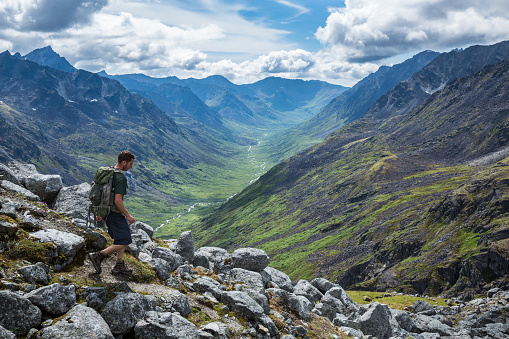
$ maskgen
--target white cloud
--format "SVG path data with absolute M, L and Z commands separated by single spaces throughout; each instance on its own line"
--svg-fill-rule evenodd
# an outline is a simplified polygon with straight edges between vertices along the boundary
M 16 0 L 5 0 L 0 3 L 0 27 L 10 27 L 20 31 L 30 31 L 53 32 L 58 31 L 76 25 L 88 23 L 92 15 L 100 10 L 107 4 L 108 0 Z
M 497 0 L 486 0 L 482 2 L 471 0 L 416 0 L 412 1 L 402 0 L 346 0 L 344 8 L 331 9 L 331 13 L 324 27 L 318 28 L 315 35 L 322 42 L 334 48 L 343 50 L 350 61 L 379 60 L 410 51 L 429 49 L 442 50 L 479 43 L 490 43 L 509 38 L 509 2 Z

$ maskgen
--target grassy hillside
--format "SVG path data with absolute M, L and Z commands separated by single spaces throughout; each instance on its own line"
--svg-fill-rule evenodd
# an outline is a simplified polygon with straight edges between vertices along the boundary
M 507 180 L 509 160 L 504 152 L 495 154 L 509 144 L 508 99 L 509 62 L 486 68 L 472 76 L 458 80 L 434 95 L 408 115 L 382 121 L 360 119 L 344 127 L 320 144 L 276 166 L 256 182 L 193 227 L 201 245 L 216 245 L 228 248 L 241 245 L 261 247 L 271 254 L 273 265 L 296 277 L 326 276 L 348 287 L 371 289 L 393 288 L 434 294 L 449 290 L 456 290 L 473 293 L 479 284 L 495 283 L 509 272 L 504 249 L 508 190 Z M 472 162 L 486 155 L 492 156 L 482 161 Z

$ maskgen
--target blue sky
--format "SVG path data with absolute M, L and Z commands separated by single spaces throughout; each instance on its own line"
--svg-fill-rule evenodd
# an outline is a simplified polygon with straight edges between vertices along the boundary
M 158 77 L 171 76 L 201 78 L 218 73 L 237 83 L 249 83 L 271 76 L 290 78 L 317 79 L 350 87 L 382 65 L 401 61 L 421 51 L 429 49 L 442 52 L 477 44 L 490 44 L 509 39 L 509 1 L 505 0 L 319 0 L 312 1 L 294 0 L 57 0 L 9 0 L 0 2 L 0 49 L 26 54 L 32 50 L 49 45 L 77 67 L 95 72 L 103 70 L 111 74 L 140 73 Z

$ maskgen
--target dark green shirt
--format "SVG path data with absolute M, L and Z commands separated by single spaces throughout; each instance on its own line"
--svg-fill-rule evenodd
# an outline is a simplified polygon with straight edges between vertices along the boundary
M 122 200 L 125 193 L 126 195 L 128 185 L 127 184 L 127 180 L 124 174 L 120 172 L 115 172 L 114 175 L 112 184 L 113 188 L 113 194 L 122 194 Z M 109 216 L 123 216 L 123 214 L 121 213 L 111 211 Z

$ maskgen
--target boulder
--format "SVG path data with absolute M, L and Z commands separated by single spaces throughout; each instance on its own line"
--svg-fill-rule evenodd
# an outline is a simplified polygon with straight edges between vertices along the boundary
M 259 272 L 266 268 L 270 261 L 270 259 L 266 252 L 260 249 L 252 248 L 241 248 L 236 250 L 232 254 L 232 268 L 238 268 Z
M 63 269 L 66 266 L 72 262 L 76 254 L 84 245 L 85 241 L 82 237 L 75 235 L 71 233 L 59 231 L 54 229 L 46 229 L 31 233 L 30 232 L 30 236 L 39 239 L 39 242 L 47 243 L 48 242 L 52 242 L 56 245 L 57 253 L 63 255 L 65 259 L 64 263 L 53 266 L 56 271 Z
M 59 192 L 63 186 L 62 179 L 60 175 L 45 175 L 37 173 L 29 176 L 25 178 L 24 182 L 24 186 L 30 191 L 38 196 L 43 201 L 49 204 L 53 203 Z
M 210 269 L 212 269 L 216 274 L 221 273 L 225 273 L 231 269 L 231 255 L 225 250 L 221 248 L 215 247 L 201 247 L 195 252 L 198 254 L 204 255 L 208 258 L 210 265 Z
M 98 310 L 106 303 L 107 299 L 107 295 L 108 287 L 94 287 L 86 286 L 82 287 L 81 296 L 85 298 L 88 307 Z
M 200 266 L 207 269 L 211 269 L 210 264 L 208 257 L 205 254 L 196 252 L 193 260 L 193 264 L 195 267 L 199 267 Z
M 298 296 L 285 290 L 275 288 L 271 288 L 267 290 L 271 298 L 278 298 L 286 305 L 299 314 L 302 319 L 309 321 L 311 317 L 311 311 L 314 306 L 308 299 L 303 296 Z
M 91 185 L 87 183 L 81 183 L 83 184 L 66 187 L 63 187 L 59 192 L 55 200 L 54 205 L 54 210 L 57 212 L 69 217 L 80 219 L 88 219 L 88 210 L 90 203 L 88 196 L 91 188 Z
M 322 294 L 324 294 L 330 289 L 334 287 L 335 285 L 326 279 L 322 278 L 314 278 L 314 279 L 310 281 L 311 285 L 312 285 L 318 289 Z
M 27 299 L 13 292 L 4 290 L 0 292 L 0 325 L 6 329 L 13 332 L 17 336 L 26 336 L 30 329 L 37 327 L 41 324 L 41 319 L 42 313 L 40 309 L 35 306 Z
M 362 331 L 366 335 L 371 335 L 380 339 L 386 339 L 392 337 L 392 329 L 390 320 L 391 314 L 388 306 L 376 302 L 363 307 L 365 312 L 357 319 L 358 329 Z
M 289 292 L 293 293 L 294 289 L 290 278 L 284 273 L 278 270 L 271 267 L 267 267 L 261 272 L 260 272 L 263 278 L 266 283 L 271 282 L 275 283 L 278 287 Z
M 5 339 L 16 339 L 16 335 L 12 332 L 6 329 L 2 326 L 0 326 L 0 338 Z
M 76 304 L 75 286 L 73 285 L 63 286 L 57 283 L 51 285 L 42 287 L 31 292 L 24 296 L 43 311 L 55 315 L 62 315 L 69 311 Z
M 35 165 L 31 164 L 25 164 L 17 161 L 13 161 L 8 163 L 8 167 L 16 177 L 18 180 L 20 185 L 25 185 L 25 179 L 30 176 L 34 175 L 39 174 L 36 169 Z
M 1 179 L 0 184 L 5 190 L 10 192 L 19 194 L 27 198 L 28 200 L 33 201 L 40 201 L 40 197 L 25 188 L 21 186 L 6 180 L 2 180 Z
M 50 279 L 48 275 L 49 273 L 49 266 L 42 262 L 38 262 L 38 263 L 34 265 L 30 265 L 22 267 L 17 270 L 22 276 L 24 281 L 32 283 L 40 284 L 45 285 L 49 283 Z
M 232 310 L 241 316 L 246 318 L 250 320 L 256 320 L 261 317 L 264 313 L 263 308 L 251 298 L 248 294 L 244 292 L 234 291 L 228 291 L 223 294 L 221 300 L 226 305 Z
M 167 248 L 161 247 L 157 247 L 152 253 L 152 258 L 158 258 L 162 259 L 166 261 L 170 267 L 170 271 L 175 271 L 179 266 L 183 264 L 184 259 L 179 255 L 174 253 L 174 252 Z
M 265 288 L 261 274 L 256 272 L 247 270 L 240 268 L 235 268 L 230 271 L 228 280 L 232 284 L 234 284 L 236 289 L 241 290 L 245 288 L 250 289 L 259 293 L 264 293 Z
M 279 331 L 277 327 L 274 323 L 271 318 L 266 315 L 263 315 L 258 319 L 259 323 L 267 329 L 271 338 L 279 338 L 280 336 Z
M 107 241 L 106 237 L 102 234 L 93 230 L 89 228 L 85 230 L 85 235 L 87 246 L 98 251 L 103 249 L 107 247 Z
M 174 266 L 172 266 L 165 260 L 158 258 L 153 258 L 148 261 L 149 265 L 153 268 L 157 275 L 159 277 L 163 280 L 168 280 L 171 276 L 171 272 L 175 271 Z
M 157 312 L 149 311 L 142 320 L 138 321 L 135 327 L 135 337 L 138 339 L 151 339 L 155 338 L 178 339 L 182 338 L 199 339 L 198 329 L 190 322 L 188 320 L 177 314 L 168 312 Z
M 5 235 L 12 236 L 16 233 L 18 229 L 18 225 L 15 223 L 7 221 L 1 220 L 0 221 L 0 235 Z
M 69 338 L 92 339 L 115 339 L 108 325 L 100 315 L 92 308 L 82 305 L 75 305 L 66 315 L 51 326 L 43 328 L 38 334 L 37 338 L 46 339 L 65 339 Z
M 193 289 L 197 291 L 197 292 L 204 293 L 208 292 L 210 293 L 216 298 L 220 300 L 223 292 L 219 287 L 219 283 L 213 279 L 206 276 L 203 276 L 199 278 L 193 283 Z
M 419 330 L 419 332 L 423 332 L 436 333 L 442 336 L 451 336 L 453 333 L 453 329 L 449 326 L 430 316 L 422 314 L 418 314 L 414 320 L 415 325 Z
M 176 245 L 176 253 L 182 257 L 189 263 L 193 263 L 194 253 L 195 250 L 194 245 L 194 239 L 192 235 L 191 231 L 186 231 L 182 233 L 181 234 Z
M 136 293 L 119 293 L 115 298 L 106 304 L 101 314 L 103 318 L 109 326 L 114 335 L 123 335 L 131 331 L 139 321 L 144 319 L 147 312 L 153 311 L 158 304 L 156 297 L 146 296 Z
M 20 185 L 20 183 L 18 179 L 15 174 L 10 168 L 3 164 L 0 164 L 0 177 L 2 177 L 2 179 L 17 185 Z
M 229 329 L 227 325 L 223 323 L 219 322 L 212 322 L 201 327 L 200 330 L 209 333 L 216 339 L 229 339 L 230 337 Z
M 334 308 L 337 312 L 345 314 L 355 313 L 359 310 L 359 306 L 349 297 L 342 287 L 336 285 L 336 286 L 328 290 L 325 294 L 321 300 L 322 303 L 327 304 Z
M 271 310 L 269 304 L 268 299 L 265 295 L 265 294 L 260 293 L 253 290 L 248 289 L 244 291 L 255 301 L 261 306 L 264 311 L 265 314 L 269 315 Z
M 301 295 L 307 298 L 310 302 L 314 304 L 318 301 L 323 297 L 323 294 L 315 287 L 309 282 L 305 280 L 299 280 L 297 284 L 294 287 L 294 294 L 297 295 Z
M 151 239 L 153 236 L 154 230 L 150 225 L 137 221 L 136 222 L 130 225 L 131 231 L 140 230 L 144 231 Z
M 432 315 L 437 314 L 431 305 L 431 304 L 423 300 L 418 300 L 413 304 L 412 309 L 414 313 L 421 313 L 427 315 Z
M 407 312 L 395 309 L 390 309 L 392 316 L 398 323 L 401 328 L 409 332 L 418 332 L 418 330 L 413 320 Z
M 190 314 L 192 310 L 189 301 L 188 297 L 186 295 L 175 290 L 168 290 L 164 296 L 160 297 L 161 302 L 161 306 L 166 310 L 173 312 L 178 312 L 181 316 L 186 317 Z
M 13 219 L 16 219 L 17 217 L 17 210 L 20 209 L 20 205 L 12 202 L 5 202 L 7 203 L 3 203 L 0 209 L 0 215 L 4 215 L 9 217 Z
M 23 216 L 22 225 L 23 228 L 26 229 L 33 231 L 39 230 L 41 228 L 39 227 L 40 223 L 39 220 L 34 217 L 27 211 Z

